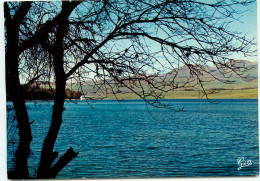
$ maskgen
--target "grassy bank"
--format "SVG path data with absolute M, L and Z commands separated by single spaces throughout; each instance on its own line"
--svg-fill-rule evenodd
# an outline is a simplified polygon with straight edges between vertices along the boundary
M 230 90 L 222 90 L 217 93 L 208 95 L 210 97 L 208 98 L 225 99 L 257 99 L 258 97 L 258 89 L 254 88 L 256 89 L 250 89 Z M 164 94 L 163 97 L 165 99 L 198 99 L 199 97 L 198 91 L 172 91 L 174 92 L 169 92 Z M 123 93 L 125 94 L 120 93 L 116 95 L 118 99 L 139 99 L 139 97 L 133 93 Z M 107 95 L 109 96 L 105 99 L 115 99 L 114 95 Z M 202 97 L 202 93 L 200 93 L 200 97 L 205 98 L 205 97 L 206 96 Z

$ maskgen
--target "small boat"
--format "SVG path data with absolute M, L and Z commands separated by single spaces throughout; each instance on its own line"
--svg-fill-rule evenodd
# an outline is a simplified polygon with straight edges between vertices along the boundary
M 81 95 L 80 100 L 90 100 L 92 98 L 90 96 L 86 95 Z

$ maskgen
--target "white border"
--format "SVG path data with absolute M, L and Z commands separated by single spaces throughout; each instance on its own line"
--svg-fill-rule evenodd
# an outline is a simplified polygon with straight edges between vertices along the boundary
M 7 171 L 6 150 L 6 110 L 5 83 L 5 68 L 4 59 L 5 61 L 4 54 L 5 56 L 4 49 L 4 17 L 3 4 L 4 0 L 0 0 L 0 180 L 6 181 L 7 179 Z M 228 177 L 206 178 L 176 178 L 166 179 L 162 178 L 158 179 L 126 179 L 128 181 L 156 180 L 157 181 L 161 180 L 164 181 L 193 180 L 211 180 L 215 181 L 222 180 L 234 180 L 238 181 L 259 180 L 259 176 L 256 177 Z M 260 0 L 257 0 L 257 4 L 258 8 L 257 14 L 258 20 L 257 19 L 258 25 L 258 41 L 260 44 L 260 29 L 259 23 L 260 19 L 260 12 L 259 14 L 260 6 Z M 258 101 L 258 113 L 260 110 L 260 104 Z M 117 181 L 125 180 L 123 179 L 114 179 Z M 109 180 L 107 179 L 97 179 L 100 181 L 105 180 Z M 260 47 L 258 50 L 258 55 L 260 55 Z M 258 64 L 258 71 L 259 69 L 260 70 L 259 62 Z M 260 74 L 259 70 L 258 72 L 258 78 Z M 260 92 L 258 88 L 258 90 L 258 95 Z M 260 131 L 260 126 L 258 123 L 259 129 Z M 89 180 L 91 179 L 86 179 Z
M 0 180 L 7 180 L 7 166 L 6 147 L 6 105 L 5 86 L 5 73 L 4 54 L 5 56 L 4 49 L 4 20 L 3 1 L 1 0 L 0 7 L 0 169 Z

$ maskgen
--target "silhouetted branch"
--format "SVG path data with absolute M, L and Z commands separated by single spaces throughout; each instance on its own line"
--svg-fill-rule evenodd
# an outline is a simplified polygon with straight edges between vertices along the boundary
M 57 162 L 51 169 L 51 178 L 55 178 L 60 171 L 72 160 L 78 155 L 78 152 L 76 152 L 71 148 L 69 148 L 66 153 L 62 156 L 61 157 Z

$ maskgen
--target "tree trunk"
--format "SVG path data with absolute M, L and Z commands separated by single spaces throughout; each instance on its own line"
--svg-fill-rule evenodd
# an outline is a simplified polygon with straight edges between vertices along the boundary
M 42 150 L 40 163 L 38 173 L 38 178 L 55 178 L 57 174 L 61 171 L 63 167 L 67 165 L 72 159 L 76 157 L 78 153 L 74 152 L 71 147 L 60 159 L 52 168 L 53 161 L 57 158 L 58 154 L 57 152 L 53 152 L 54 145 L 57 138 L 60 127 L 62 123 L 62 114 L 65 109 L 64 106 L 65 94 L 66 82 L 66 78 L 64 68 L 64 64 L 63 57 L 64 59 L 63 39 L 67 30 L 68 22 L 63 22 L 57 27 L 56 37 L 56 41 L 54 45 L 55 51 L 52 52 L 53 58 L 54 69 L 56 80 L 55 84 L 56 88 L 53 110 L 52 120 L 50 128 L 48 133 L 45 139 Z
M 22 179 L 29 178 L 28 168 L 27 164 L 27 160 L 30 154 L 30 143 L 32 139 L 31 130 L 28 116 L 22 89 L 19 79 L 18 71 L 15 67 L 15 65 L 11 63 L 15 59 L 17 59 L 12 55 L 9 54 L 15 54 L 11 52 L 7 52 L 6 63 L 6 80 L 7 78 L 6 85 L 7 91 L 11 98 L 15 109 L 18 126 L 19 132 L 19 143 L 15 156 L 16 156 L 15 161 L 15 168 L 14 173 L 9 177 L 11 178 Z
M 19 77 L 18 66 L 18 57 L 19 59 L 18 50 L 18 31 L 19 21 L 14 20 L 6 22 L 6 26 L 7 40 L 7 50 L 5 55 L 6 61 L 6 85 L 7 91 L 11 98 L 13 102 L 14 107 L 16 114 L 19 132 L 19 144 L 15 154 L 15 167 L 14 171 L 9 173 L 7 177 L 14 179 L 24 179 L 29 178 L 29 174 L 28 169 L 27 160 L 30 154 L 30 143 L 32 139 L 31 130 L 23 93 L 22 87 L 20 83 Z M 26 8 L 29 9 L 30 5 Z
M 5 28 L 6 32 L 6 76 L 6 85 L 7 91 L 13 101 L 17 119 L 19 132 L 19 139 L 20 137 L 18 148 L 15 155 L 16 156 L 15 169 L 14 171 L 9 173 L 9 178 L 22 179 L 29 178 L 29 174 L 27 160 L 30 154 L 30 143 L 32 139 L 31 130 L 23 93 L 23 88 L 20 83 L 19 76 L 19 69 L 18 65 L 19 57 L 19 53 L 21 53 L 28 48 L 29 48 L 42 41 L 37 39 L 42 36 L 37 32 L 30 40 L 23 42 L 22 48 L 18 46 L 19 42 L 19 32 L 20 24 L 30 9 L 33 2 L 30 2 L 21 2 L 20 5 L 14 15 L 9 8 L 7 2 L 4 3 Z M 61 32 L 57 37 L 57 43 L 56 47 L 59 49 L 54 57 L 54 61 L 56 78 L 56 94 L 53 109 L 52 123 L 47 136 L 44 142 L 44 145 L 42 151 L 42 155 L 40 163 L 38 176 L 45 178 L 55 177 L 62 168 L 78 154 L 71 149 L 70 148 L 58 162 L 59 164 L 54 167 L 51 172 L 51 164 L 58 155 L 58 153 L 52 151 L 62 122 L 62 116 L 65 93 L 65 84 L 66 86 L 65 74 L 63 68 L 63 52 L 62 43 L 64 35 L 67 30 L 67 26 L 60 25 L 59 31 Z M 71 2 L 62 1 L 62 11 L 53 23 L 52 27 L 47 27 L 48 33 L 54 25 L 60 23 L 59 20 L 67 19 L 76 6 L 81 3 L 81 1 Z
M 51 178 L 51 167 L 53 162 L 59 154 L 57 152 L 53 152 L 54 145 L 57 138 L 58 133 L 60 129 L 60 127 L 62 123 L 62 114 L 64 109 L 63 104 L 64 106 L 65 92 L 65 81 L 62 77 L 62 75 L 60 75 L 56 77 L 56 93 L 54 102 L 52 120 L 51 125 L 49 129 L 49 131 L 45 139 L 42 150 L 40 163 L 38 173 L 38 178 Z

